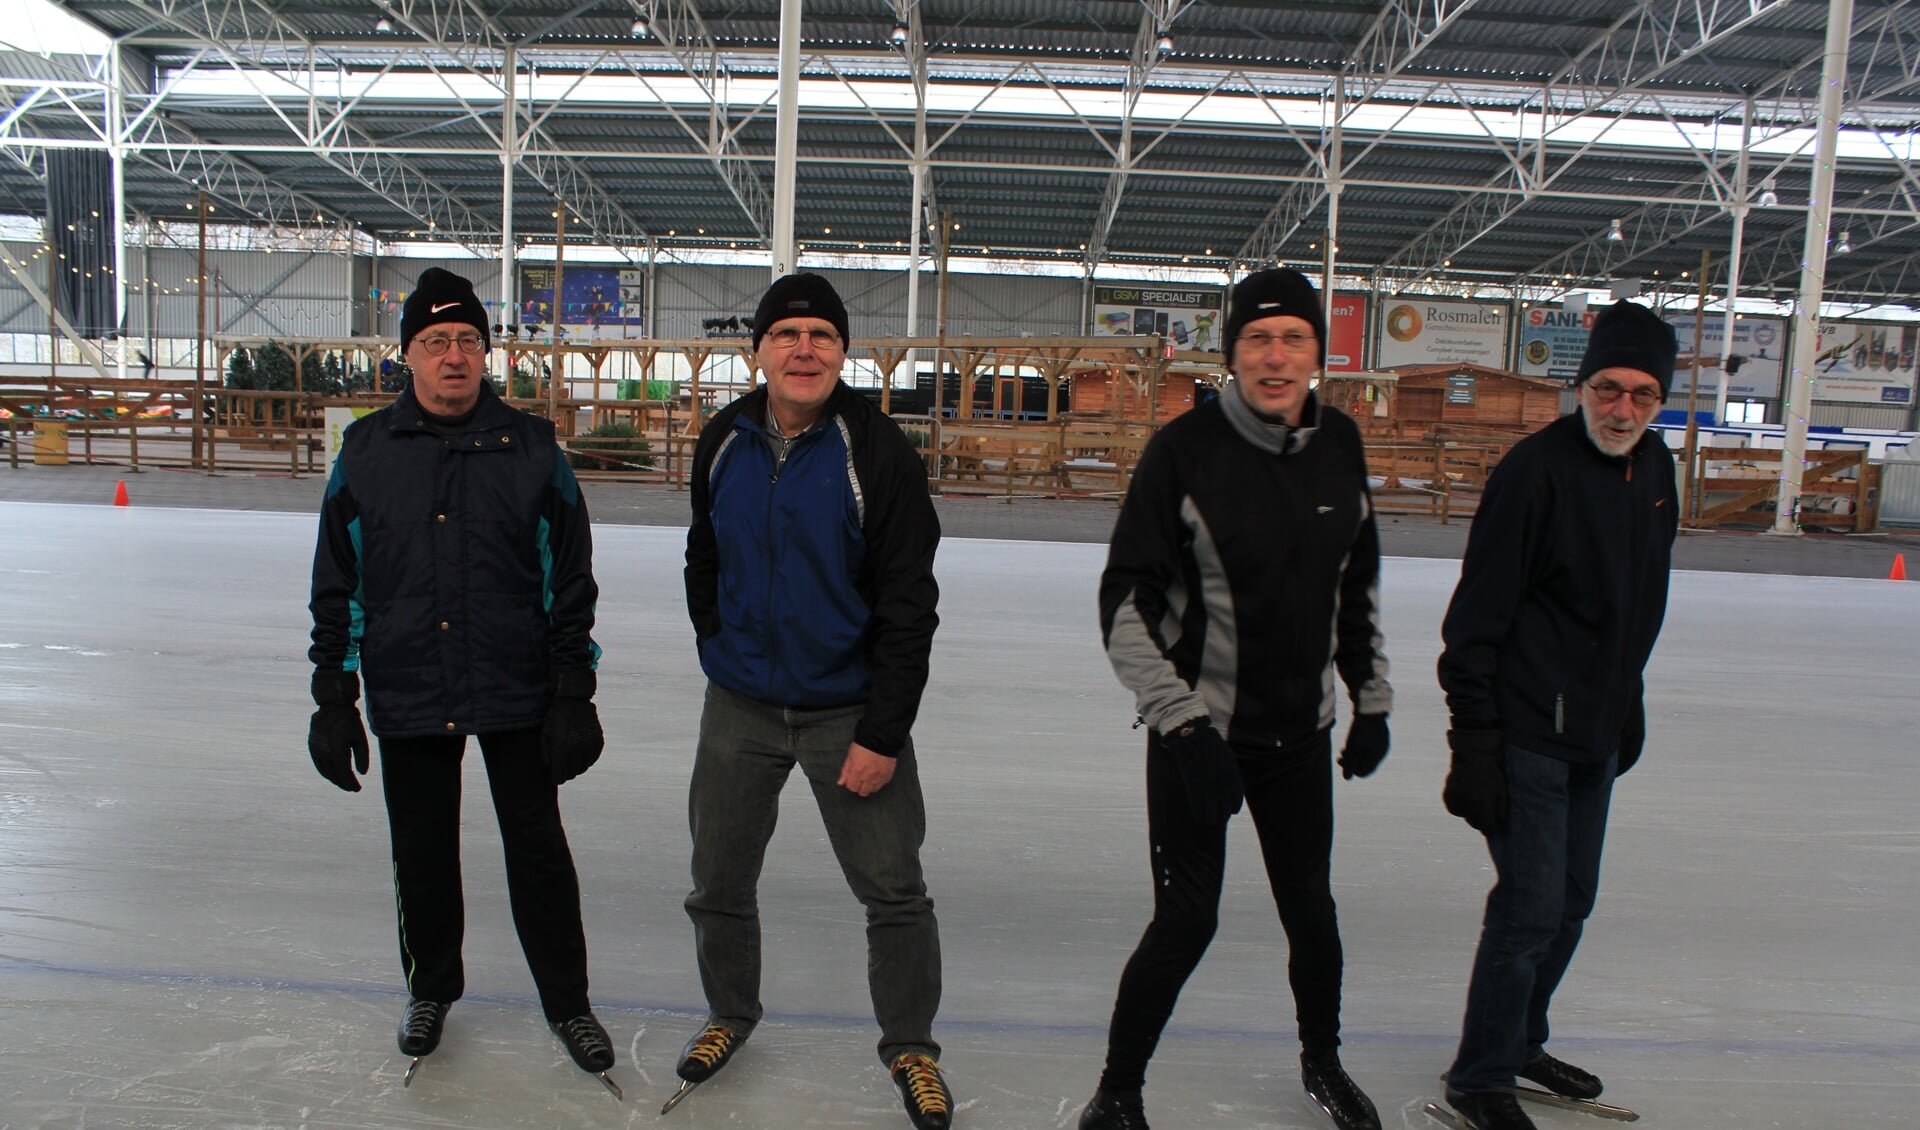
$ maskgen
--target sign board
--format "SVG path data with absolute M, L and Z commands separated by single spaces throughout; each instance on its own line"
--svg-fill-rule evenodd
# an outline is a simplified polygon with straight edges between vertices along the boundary
M 1920 340 L 1920 323 L 1833 322 L 1820 322 L 1814 370 L 1814 400 L 1907 405 L 1914 403 L 1916 376 L 1916 345 Z
M 1472 363 L 1500 369 L 1506 366 L 1508 315 L 1505 305 L 1416 297 L 1384 299 L 1375 345 L 1374 368 L 1388 368 L 1407 365 Z
M 1356 372 L 1365 370 L 1364 357 L 1365 333 L 1369 299 L 1364 295 L 1336 293 L 1332 305 L 1332 316 L 1329 323 L 1325 370 L 1329 372 Z
M 1730 399 L 1767 399 L 1779 396 L 1786 355 L 1786 323 L 1783 319 L 1746 316 L 1734 321 L 1734 337 L 1731 352 L 1746 358 L 1727 384 Z M 1719 360 L 1723 355 L 1725 314 L 1709 312 L 1705 320 L 1700 359 L 1701 386 L 1699 396 L 1710 401 L 1716 394 L 1720 378 Z M 1684 408 L 1684 398 L 1691 385 L 1692 367 L 1688 360 L 1694 349 L 1695 314 L 1684 313 L 1662 315 L 1676 331 L 1681 356 L 1668 397 L 1668 407 Z
M 1597 310 L 1576 311 L 1566 307 L 1532 306 L 1521 313 L 1515 371 L 1529 375 L 1571 381 L 1576 377 Z
M 330 407 L 324 409 L 326 468 L 329 478 L 343 443 L 343 434 L 350 423 L 378 409 L 370 408 Z
M 1446 403 L 1460 405 L 1474 405 L 1477 400 L 1477 378 L 1470 374 L 1453 374 L 1448 376 L 1445 397 Z
M 1178 350 L 1220 350 L 1219 330 L 1222 323 L 1225 293 L 1222 288 L 1151 285 L 1125 286 L 1095 285 L 1091 336 L 1161 336 L 1169 338 Z
M 566 265 L 562 271 L 563 300 L 558 324 L 568 326 L 595 327 L 643 327 L 645 269 L 583 265 Z M 520 273 L 519 305 L 514 322 L 554 324 L 553 268 L 549 266 L 522 266 Z

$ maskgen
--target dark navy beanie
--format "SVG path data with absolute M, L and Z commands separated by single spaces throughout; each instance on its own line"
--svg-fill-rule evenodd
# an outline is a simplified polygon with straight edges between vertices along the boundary
M 1645 372 L 1658 381 L 1664 399 L 1669 390 L 1678 352 L 1677 335 L 1672 327 L 1647 307 L 1622 299 L 1601 312 L 1595 319 L 1576 379 L 1576 385 L 1600 370 L 1619 367 Z
M 478 331 L 485 348 L 490 351 L 490 328 L 485 310 L 468 279 L 441 268 L 433 267 L 423 272 L 403 305 L 400 327 L 400 352 L 403 358 L 412 339 L 430 326 L 446 322 L 455 322 L 471 326 Z
M 1289 269 L 1269 269 L 1250 274 L 1233 288 L 1222 340 L 1227 365 L 1232 368 L 1235 343 L 1243 327 L 1249 322 L 1272 316 L 1293 316 L 1309 322 L 1319 342 L 1318 353 L 1320 364 L 1324 367 L 1327 335 L 1324 312 L 1320 299 L 1311 282 L 1299 272 Z
M 755 312 L 751 342 L 756 352 L 771 325 L 790 318 L 809 317 L 827 320 L 841 336 L 843 349 L 850 347 L 848 315 L 840 296 L 823 276 L 809 272 L 788 274 L 775 281 L 764 294 Z

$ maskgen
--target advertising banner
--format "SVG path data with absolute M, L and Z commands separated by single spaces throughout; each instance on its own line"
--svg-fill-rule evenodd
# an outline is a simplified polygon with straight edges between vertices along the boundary
M 559 324 L 567 326 L 598 327 L 641 327 L 644 322 L 644 269 L 586 265 L 566 265 L 562 273 L 563 293 Z M 554 323 L 552 266 L 527 266 L 521 268 L 517 319 L 521 323 Z
M 1441 299 L 1404 297 L 1385 300 L 1375 344 L 1374 367 L 1382 369 L 1405 365 L 1472 363 L 1497 368 L 1506 367 L 1508 315 L 1505 305 Z
M 1920 339 L 1920 323 L 1827 322 L 1820 322 L 1814 370 L 1814 400 L 1907 405 L 1913 403 L 1916 379 L 1916 344 Z
M 1336 294 L 1332 306 L 1332 317 L 1329 323 L 1325 370 L 1331 372 L 1364 370 L 1364 346 L 1369 297 L 1355 294 Z
M 1219 331 L 1225 294 L 1224 288 L 1151 285 L 1129 286 L 1095 285 L 1091 336 L 1162 336 L 1170 339 L 1176 349 L 1220 351 Z
M 1571 381 L 1576 377 L 1593 321 L 1601 307 L 1591 306 L 1579 313 L 1569 312 L 1559 307 L 1533 306 L 1522 311 L 1515 371 L 1529 375 Z
M 1785 360 L 1786 324 L 1782 319 L 1745 316 L 1735 321 L 1732 353 L 1744 359 L 1727 384 L 1730 399 L 1765 399 L 1779 396 Z M 1720 378 L 1719 360 L 1723 355 L 1725 316 L 1709 311 L 1705 321 L 1701 349 L 1701 397 L 1710 400 L 1716 393 Z M 1668 408 L 1685 406 L 1675 401 L 1675 394 L 1684 397 L 1692 384 L 1691 359 L 1694 347 L 1695 314 L 1663 314 L 1677 332 L 1680 358 L 1669 393 Z

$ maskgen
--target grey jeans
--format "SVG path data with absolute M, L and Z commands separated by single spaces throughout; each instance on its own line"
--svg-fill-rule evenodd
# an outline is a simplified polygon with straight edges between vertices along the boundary
M 708 683 L 689 801 L 694 888 L 684 904 L 695 928 L 698 965 L 712 1021 L 746 1035 L 761 1019 L 761 933 L 756 887 L 778 814 L 779 795 L 796 762 L 809 782 L 835 854 L 850 888 L 866 910 L 870 993 L 881 1034 L 878 1048 L 883 1064 L 904 1053 L 940 1054 L 930 1032 L 942 991 L 938 928 L 918 857 L 925 833 L 924 803 L 911 744 L 900 753 L 894 775 L 885 787 L 864 799 L 836 784 L 864 705 L 802 711 L 768 705 Z

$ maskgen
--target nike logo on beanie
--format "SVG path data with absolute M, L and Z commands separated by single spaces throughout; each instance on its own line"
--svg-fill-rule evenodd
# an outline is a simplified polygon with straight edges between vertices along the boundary
M 461 302 L 456 301 L 435 305 L 430 308 L 430 313 L 436 314 L 446 309 L 459 306 Z

